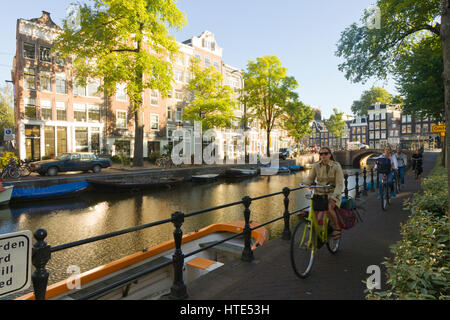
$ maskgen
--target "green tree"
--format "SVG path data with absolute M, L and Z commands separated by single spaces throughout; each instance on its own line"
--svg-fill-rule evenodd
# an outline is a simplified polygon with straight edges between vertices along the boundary
M 325 125 L 328 130 L 331 134 L 337 138 L 341 138 L 344 136 L 345 132 L 345 127 L 346 123 L 343 119 L 344 113 L 339 111 L 335 108 L 334 107 L 333 112 L 333 113 L 330 117 L 325 123 Z
M 283 125 L 284 129 L 288 132 L 289 136 L 295 139 L 296 143 L 299 144 L 301 139 L 306 137 L 313 133 L 313 129 L 311 127 L 311 123 L 314 119 L 314 113 L 311 107 L 306 105 L 298 99 L 298 94 L 295 94 L 291 100 L 287 103 L 286 107 L 286 111 L 283 117 Z
M 10 128 L 14 128 L 15 125 L 14 122 L 13 96 L 11 86 L 6 85 L 0 89 L 0 144 L 2 144 L 4 140 L 4 129 Z
M 392 95 L 388 91 L 383 88 L 379 87 L 372 87 L 372 88 L 363 92 L 361 96 L 360 100 L 354 101 L 352 105 L 351 109 L 353 113 L 359 116 L 368 116 L 368 111 L 370 106 L 378 102 L 383 103 L 392 103 Z
M 101 87 L 108 95 L 113 95 L 118 84 L 125 83 L 134 116 L 135 126 L 135 141 L 133 161 L 133 166 L 143 166 L 143 140 L 144 136 L 143 103 L 143 93 L 145 89 L 151 89 L 158 90 L 163 97 L 167 95 L 168 91 L 171 87 L 173 76 L 172 65 L 170 61 L 174 61 L 175 56 L 178 52 L 178 46 L 174 37 L 169 35 L 168 28 L 180 29 L 185 23 L 185 16 L 176 6 L 176 0 L 91 0 L 92 5 L 84 4 L 80 6 L 80 28 L 74 29 L 68 19 L 64 20 L 63 31 L 55 43 L 55 49 L 65 56 L 73 58 L 74 75 L 78 80 L 78 84 L 85 84 L 88 79 L 97 78 L 103 80 Z
M 412 115 L 415 117 L 425 118 L 429 116 L 440 119 L 442 115 L 441 112 L 444 107 L 444 84 L 442 80 L 442 76 L 444 69 L 442 53 L 442 43 L 435 37 L 429 37 L 423 39 L 412 47 L 408 55 L 403 55 L 397 60 L 394 72 L 398 90 L 404 98 L 402 102 L 404 113 Z
M 267 144 L 267 156 L 270 156 L 270 135 L 275 126 L 284 112 L 287 104 L 292 95 L 293 90 L 298 87 L 297 81 L 292 77 L 287 76 L 287 69 L 283 67 L 278 57 L 269 55 L 257 58 L 256 61 L 249 61 L 244 76 L 245 85 L 242 102 L 246 104 L 248 119 L 255 119 L 259 121 L 262 129 L 266 130 Z
M 192 98 L 184 110 L 183 119 L 193 121 L 202 121 L 202 130 L 207 130 L 213 128 L 228 128 L 232 127 L 232 122 L 235 118 L 234 111 L 236 108 L 236 101 L 233 97 L 233 90 L 230 86 L 223 85 L 223 78 L 221 74 L 215 70 L 213 66 L 201 69 L 198 59 L 192 59 L 190 71 L 193 76 L 188 84 L 187 89 Z

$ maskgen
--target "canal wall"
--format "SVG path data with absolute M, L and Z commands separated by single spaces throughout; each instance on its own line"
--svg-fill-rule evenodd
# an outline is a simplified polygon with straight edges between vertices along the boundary
M 223 175 L 228 168 L 253 169 L 261 167 L 255 164 L 225 164 L 223 165 L 204 165 L 196 167 L 165 169 L 156 168 L 148 169 L 139 169 L 131 168 L 128 170 L 122 168 L 123 172 L 111 172 L 107 169 L 99 174 L 62 174 L 58 176 L 52 177 L 31 176 L 26 178 L 13 181 L 4 181 L 3 185 L 13 185 L 18 188 L 35 188 L 46 187 L 61 184 L 85 181 L 89 179 L 114 180 L 138 177 L 141 178 L 183 178 L 190 181 L 193 175 L 214 174 L 218 174 Z M 280 166 L 288 166 L 297 164 L 304 165 L 318 161 L 318 154 L 312 154 L 308 155 L 303 155 L 291 160 L 280 160 Z

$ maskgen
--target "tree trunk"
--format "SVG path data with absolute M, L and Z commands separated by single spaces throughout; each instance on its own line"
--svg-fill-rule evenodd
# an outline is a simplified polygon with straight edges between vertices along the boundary
M 445 113 L 446 135 L 445 144 L 443 145 L 446 165 L 446 169 L 450 168 L 450 164 L 449 149 L 450 139 L 447 139 L 450 133 L 448 123 L 450 112 L 450 0 L 443 0 L 442 3 L 441 28 L 441 38 L 443 50 L 443 55 L 444 71 L 443 75 L 445 95 Z M 450 173 L 447 169 L 448 175 L 448 188 L 450 192 Z M 448 209 L 448 213 L 450 216 L 450 197 L 449 195 Z
M 270 151 L 270 135 L 271 131 L 268 129 L 266 130 L 267 138 L 267 145 L 266 147 L 267 157 L 270 157 L 271 156 Z
M 136 167 L 142 167 L 143 165 L 143 151 L 144 129 L 144 125 L 143 112 L 140 107 L 136 107 L 137 110 L 134 112 L 135 124 L 135 134 L 134 147 L 133 166 Z

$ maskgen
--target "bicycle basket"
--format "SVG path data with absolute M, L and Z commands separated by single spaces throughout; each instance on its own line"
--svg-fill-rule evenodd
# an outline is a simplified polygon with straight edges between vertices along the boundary
M 320 211 L 327 211 L 328 209 L 328 195 L 314 195 L 312 199 L 313 205 L 313 210 L 317 212 Z

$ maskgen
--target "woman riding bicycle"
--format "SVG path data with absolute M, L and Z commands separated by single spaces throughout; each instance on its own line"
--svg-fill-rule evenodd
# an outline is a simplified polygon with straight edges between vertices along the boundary
M 394 189 L 393 178 L 394 180 L 394 170 L 398 170 L 398 165 L 396 155 L 392 154 L 392 150 L 390 146 L 385 146 L 385 153 L 378 157 L 376 163 L 375 168 L 378 172 L 378 179 L 380 181 L 379 186 L 379 194 L 378 199 L 382 199 L 382 184 L 381 182 L 384 174 L 386 174 L 389 187 L 390 187 L 392 197 L 396 196 Z M 389 160 L 382 161 L 387 158 Z
M 315 194 L 325 196 L 326 194 L 328 201 L 328 210 L 324 212 L 330 220 L 333 230 L 332 236 L 336 240 L 341 237 L 341 227 L 340 229 L 335 209 L 336 207 L 340 208 L 341 202 L 341 197 L 343 190 L 343 180 L 344 178 L 341 166 L 334 158 L 331 151 L 328 147 L 321 147 L 319 151 L 320 161 L 313 165 L 307 178 L 302 182 L 305 184 L 311 184 L 317 179 L 317 184 L 322 185 L 331 184 L 335 186 L 325 189 L 317 189 Z

